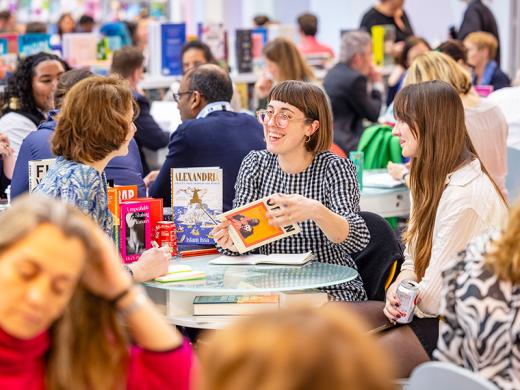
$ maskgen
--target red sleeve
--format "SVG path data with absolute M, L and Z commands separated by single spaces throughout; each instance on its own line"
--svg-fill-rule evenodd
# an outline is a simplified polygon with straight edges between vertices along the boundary
M 139 347 L 132 347 L 128 375 L 128 390 L 142 390 L 140 389 L 155 390 L 171 389 L 180 390 L 189 390 L 193 360 L 192 350 L 188 340 L 184 340 L 184 344 L 173 350 L 161 352 L 156 352 L 143 349 Z

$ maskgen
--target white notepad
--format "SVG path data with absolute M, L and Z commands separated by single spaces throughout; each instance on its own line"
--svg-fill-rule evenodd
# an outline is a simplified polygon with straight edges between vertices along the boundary
M 249 265 L 266 264 L 289 265 L 301 265 L 305 264 L 314 258 L 313 252 L 309 252 L 296 254 L 281 254 L 273 253 L 269 255 L 264 255 L 258 254 L 239 256 L 220 256 L 210 261 L 209 264 L 220 265 Z
M 386 173 L 379 173 L 375 174 L 363 175 L 363 186 L 367 187 L 384 188 L 392 188 L 402 186 L 403 182 L 394 179 L 390 174 Z

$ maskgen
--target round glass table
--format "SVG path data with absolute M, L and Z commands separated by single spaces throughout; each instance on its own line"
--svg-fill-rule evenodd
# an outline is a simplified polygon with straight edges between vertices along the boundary
M 169 320 L 174 324 L 196 328 L 219 328 L 228 324 L 233 319 L 228 316 L 193 316 L 193 300 L 195 296 L 208 295 L 256 295 L 277 293 L 283 291 L 305 290 L 331 286 L 351 281 L 358 275 L 357 271 L 349 267 L 322 263 L 315 261 L 302 266 L 264 265 L 240 265 L 226 266 L 208 264 L 210 260 L 219 255 L 212 255 L 186 260 L 172 259 L 172 264 L 187 264 L 195 271 L 204 271 L 206 275 L 204 279 L 186 282 L 164 283 L 151 281 L 144 284 L 152 300 L 164 310 Z

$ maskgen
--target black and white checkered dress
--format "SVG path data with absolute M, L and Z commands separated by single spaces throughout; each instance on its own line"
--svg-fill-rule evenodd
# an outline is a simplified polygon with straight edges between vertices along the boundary
M 360 195 L 356 178 L 356 170 L 352 163 L 329 152 L 323 152 L 316 155 L 311 165 L 303 172 L 296 174 L 289 174 L 283 171 L 279 165 L 277 156 L 267 151 L 251 151 L 243 160 L 235 186 L 234 208 L 275 193 L 297 194 L 320 201 L 325 207 L 342 216 L 349 222 L 350 228 L 349 236 L 344 242 L 337 244 L 330 242 L 314 221 L 305 221 L 300 223 L 301 233 L 268 244 L 257 249 L 258 253 L 266 254 L 275 253 L 300 253 L 312 250 L 318 261 L 357 268 L 350 254 L 361 250 L 369 243 L 370 235 L 364 220 L 358 215 Z M 352 282 L 325 288 L 331 300 L 346 301 L 366 300 L 366 295 L 361 279 L 358 277 Z

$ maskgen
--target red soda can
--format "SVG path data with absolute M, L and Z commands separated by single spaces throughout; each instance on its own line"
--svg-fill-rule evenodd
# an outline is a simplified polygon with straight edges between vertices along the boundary
M 402 280 L 399 285 L 396 292 L 400 303 L 399 310 L 406 314 L 397 320 L 398 323 L 403 324 L 410 323 L 413 318 L 416 304 L 419 293 L 418 283 L 414 281 L 410 280 Z
M 159 247 L 168 246 L 170 249 L 171 256 L 178 256 L 178 250 L 176 234 L 176 227 L 173 221 L 160 221 L 157 222 L 154 234 L 154 239 Z

